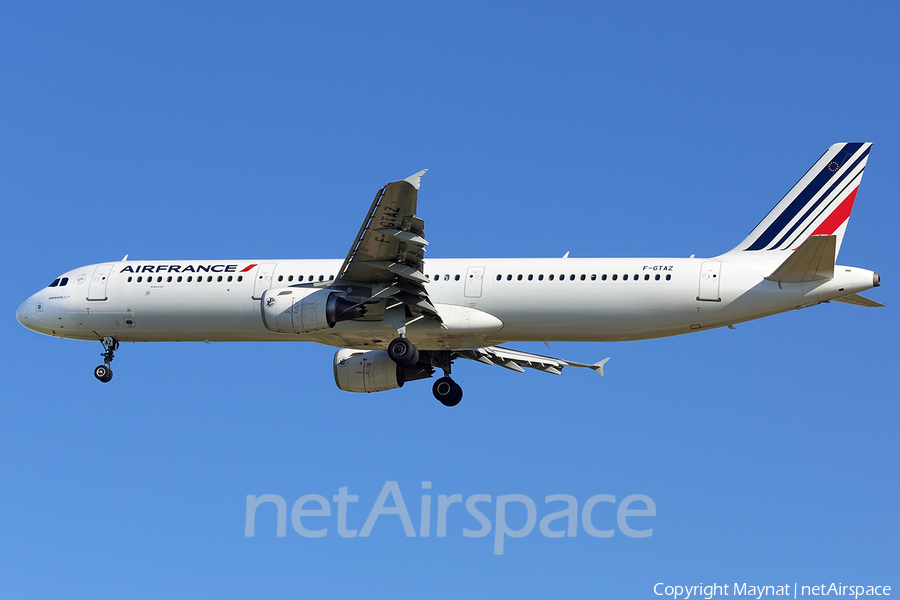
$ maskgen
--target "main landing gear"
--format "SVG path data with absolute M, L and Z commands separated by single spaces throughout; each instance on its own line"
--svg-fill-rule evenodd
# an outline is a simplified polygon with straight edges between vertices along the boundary
M 94 375 L 100 382 L 107 383 L 112 379 L 113 374 L 110 365 L 114 357 L 114 353 L 118 348 L 118 342 L 111 337 L 104 337 L 102 341 L 104 351 L 101 355 L 104 360 L 104 364 L 97 366 L 94 370 Z
M 457 405 L 461 401 L 463 393 L 461 386 L 448 376 L 444 376 L 435 381 L 432 390 L 435 397 L 445 406 L 452 407 Z
M 463 394 L 462 388 L 450 377 L 451 365 L 452 360 L 449 351 L 434 351 L 426 353 L 431 355 L 432 364 L 441 368 L 445 374 L 435 382 L 432 390 L 436 399 L 444 405 L 449 407 L 456 406 L 461 401 Z M 391 359 L 401 367 L 407 368 L 415 365 L 419 362 L 420 354 L 417 348 L 405 337 L 401 336 L 391 341 L 388 347 L 388 353 Z
M 388 352 L 391 359 L 396 363 L 402 367 L 412 367 L 419 361 L 419 351 L 406 337 L 398 337 L 388 344 Z

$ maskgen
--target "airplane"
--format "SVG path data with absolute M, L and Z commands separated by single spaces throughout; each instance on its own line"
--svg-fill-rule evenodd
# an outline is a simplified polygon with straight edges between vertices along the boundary
M 103 262 L 65 272 L 20 305 L 15 316 L 25 327 L 49 336 L 102 342 L 104 363 L 94 369 L 95 378 L 105 383 L 112 379 L 110 364 L 121 342 L 212 341 L 309 341 L 340 348 L 333 357 L 336 387 L 351 392 L 382 392 L 444 372 L 433 384 L 433 394 L 444 406 L 458 405 L 463 388 L 449 376 L 455 359 L 468 359 L 521 372 L 527 367 L 558 375 L 566 367 L 589 368 L 603 376 L 606 359 L 590 365 L 502 347 L 507 342 L 610 341 L 641 340 L 704 331 L 832 301 L 867 307 L 884 306 L 859 294 L 882 284 L 876 272 L 835 264 L 872 143 L 841 143 L 831 146 L 738 246 L 713 258 L 556 258 L 528 259 L 425 259 L 424 221 L 417 215 L 417 196 L 424 170 L 379 189 L 344 260 L 180 260 Z

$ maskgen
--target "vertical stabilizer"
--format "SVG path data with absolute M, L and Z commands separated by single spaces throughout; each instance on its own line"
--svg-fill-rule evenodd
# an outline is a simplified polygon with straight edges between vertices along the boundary
M 835 236 L 835 257 L 839 250 L 868 157 L 871 143 L 841 143 L 831 146 L 745 239 L 742 243 L 728 253 L 729 255 L 756 253 L 767 256 L 783 257 L 782 251 L 792 252 L 811 236 Z

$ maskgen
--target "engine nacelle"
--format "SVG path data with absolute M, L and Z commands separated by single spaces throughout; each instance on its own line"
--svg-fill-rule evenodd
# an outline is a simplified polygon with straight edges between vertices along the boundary
M 367 310 L 363 307 L 355 305 L 332 290 L 326 289 L 296 288 L 277 288 L 266 290 L 261 299 L 261 312 L 264 325 L 271 331 L 282 333 L 310 333 L 333 327 L 337 322 L 363 316 Z
M 344 391 L 369 393 L 394 389 L 402 387 L 405 382 L 403 375 L 403 368 L 393 361 L 386 351 L 366 351 L 346 349 L 341 349 L 334 355 L 334 376 L 337 387 Z
M 430 378 L 433 374 L 435 369 L 426 362 L 421 362 L 411 367 L 401 367 L 391 359 L 387 351 L 367 351 L 348 349 L 341 349 L 334 354 L 334 374 L 337 387 L 344 391 L 368 393 L 400 388 L 408 381 Z

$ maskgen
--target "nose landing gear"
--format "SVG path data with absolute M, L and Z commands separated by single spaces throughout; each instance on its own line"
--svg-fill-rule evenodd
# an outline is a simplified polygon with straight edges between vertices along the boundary
M 111 337 L 104 337 L 101 343 L 104 347 L 104 351 L 101 355 L 104 360 L 104 364 L 97 366 L 94 370 L 94 375 L 100 382 L 107 383 L 112 379 L 113 374 L 110 365 L 114 357 L 114 353 L 118 348 L 118 342 Z

